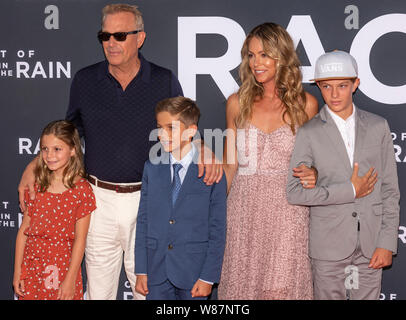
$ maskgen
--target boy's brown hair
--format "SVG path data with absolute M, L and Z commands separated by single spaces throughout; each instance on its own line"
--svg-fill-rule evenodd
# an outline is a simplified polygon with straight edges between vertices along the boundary
M 167 112 L 173 116 L 178 116 L 179 120 L 185 124 L 188 128 L 191 125 L 198 125 L 198 121 L 200 116 L 200 111 L 195 102 L 191 99 L 180 96 L 177 97 L 169 98 L 159 101 L 155 109 L 155 113 L 156 115 L 161 112 Z

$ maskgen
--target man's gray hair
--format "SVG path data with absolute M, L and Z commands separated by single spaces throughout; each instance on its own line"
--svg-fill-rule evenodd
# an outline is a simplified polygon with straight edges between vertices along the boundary
M 143 21 L 142 14 L 138 9 L 138 7 L 134 5 L 124 4 L 110 4 L 105 6 L 102 10 L 102 28 L 107 15 L 122 12 L 129 12 L 133 14 L 135 19 L 136 25 L 137 30 L 144 30 L 144 25 Z

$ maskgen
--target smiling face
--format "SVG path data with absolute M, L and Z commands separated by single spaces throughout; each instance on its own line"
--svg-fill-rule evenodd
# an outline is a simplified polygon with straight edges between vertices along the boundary
M 266 84 L 267 82 L 274 81 L 276 73 L 276 60 L 268 56 L 265 52 L 263 46 L 262 41 L 256 37 L 253 37 L 250 41 L 248 45 L 248 52 L 249 66 L 256 79 L 258 83 Z
M 112 35 L 109 40 L 102 43 L 106 58 L 111 66 L 116 67 L 130 67 L 138 63 L 138 50 L 142 45 L 145 39 L 145 32 L 141 31 L 136 34 L 129 34 L 125 41 L 117 41 Z M 120 12 L 112 14 L 108 14 L 105 18 L 103 25 L 102 31 L 111 33 L 120 32 L 128 32 L 137 30 L 137 26 L 134 15 L 129 12 Z
M 41 155 L 44 162 L 51 171 L 57 176 L 61 176 L 64 170 L 69 163 L 71 157 L 75 155 L 75 149 L 71 147 L 62 140 L 57 138 L 55 135 L 51 134 L 49 135 L 44 135 L 41 140 Z
M 197 129 L 197 125 L 191 125 L 187 127 L 182 121 L 180 121 L 178 116 L 172 115 L 166 111 L 158 112 L 156 116 L 157 122 L 157 126 L 159 130 L 158 135 L 160 141 L 165 151 L 173 153 L 176 159 L 180 158 L 175 153 L 183 157 L 184 153 L 184 147 L 189 144 Z
M 332 111 L 345 120 L 352 114 L 353 110 L 353 104 L 352 95 L 358 87 L 359 83 L 358 77 L 354 82 L 352 79 L 339 79 L 318 81 L 317 84 L 320 89 L 322 95 L 325 102 Z

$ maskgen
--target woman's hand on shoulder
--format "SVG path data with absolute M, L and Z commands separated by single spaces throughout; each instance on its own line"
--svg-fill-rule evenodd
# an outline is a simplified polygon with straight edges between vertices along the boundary
M 318 102 L 316 98 L 312 95 L 310 93 L 306 92 L 306 102 L 305 111 L 308 116 L 309 120 L 312 118 L 319 112 L 318 107 Z

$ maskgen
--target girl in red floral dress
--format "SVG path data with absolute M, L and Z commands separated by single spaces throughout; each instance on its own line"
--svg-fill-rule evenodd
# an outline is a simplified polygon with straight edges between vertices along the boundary
M 67 121 L 53 121 L 43 130 L 40 141 L 40 153 L 35 170 L 37 195 L 34 200 L 30 200 L 27 191 L 25 199 L 27 206 L 22 223 L 17 235 L 13 284 L 15 292 L 20 299 L 39 300 L 78 300 L 83 299 L 83 291 L 81 271 L 81 267 L 90 219 L 90 213 L 96 209 L 95 200 L 91 187 L 84 178 L 83 156 L 81 148 L 79 135 L 74 125 Z

